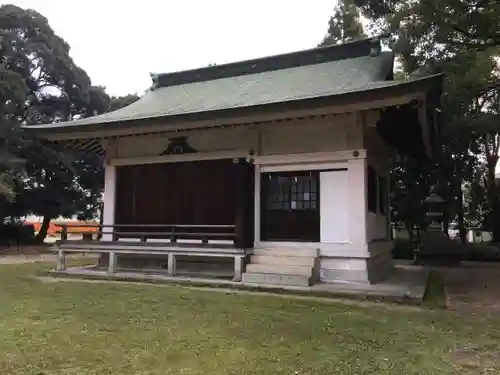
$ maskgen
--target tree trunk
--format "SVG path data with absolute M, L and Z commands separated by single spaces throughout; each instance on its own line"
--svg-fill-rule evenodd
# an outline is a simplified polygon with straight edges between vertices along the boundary
M 465 222 L 464 215 L 465 215 L 464 211 L 463 196 L 463 192 L 461 187 L 459 187 L 458 192 L 458 197 L 457 217 L 457 221 L 459 232 L 459 237 L 462 245 L 466 245 L 466 235 Z
M 43 243 L 47 235 L 50 224 L 52 218 L 51 217 L 46 215 L 43 218 L 42 224 L 40 230 L 37 235 L 36 238 L 36 242 L 41 243 Z
M 488 161 L 487 185 L 486 183 L 487 194 L 492 212 L 492 224 L 493 228 L 492 232 L 493 242 L 494 244 L 500 243 L 500 202 L 497 191 L 497 187 L 495 179 L 495 169 L 496 165 Z
M 499 160 L 498 151 L 498 143 L 490 141 L 492 140 L 487 134 L 484 139 L 484 144 L 486 152 L 486 168 L 487 166 L 485 181 L 486 193 L 491 210 L 491 218 L 492 236 L 493 243 L 497 244 L 500 243 L 500 199 L 498 195 L 495 173 L 496 166 Z M 491 147 L 491 142 L 494 145 Z
M 491 223 L 492 221 L 492 239 L 493 243 L 497 244 L 500 243 L 500 204 L 498 203 L 492 207 L 491 217 L 492 217 Z

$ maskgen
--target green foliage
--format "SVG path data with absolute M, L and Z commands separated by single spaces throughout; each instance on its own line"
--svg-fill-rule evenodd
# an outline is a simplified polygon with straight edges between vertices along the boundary
M 443 72 L 446 76 L 442 99 L 441 128 L 442 149 L 436 160 L 436 165 L 428 171 L 425 179 L 440 186 L 440 193 L 449 203 L 445 220 L 458 220 L 460 226 L 484 221 L 486 217 L 494 213 L 492 222 L 497 222 L 495 239 L 500 240 L 500 197 L 494 174 L 498 160 L 499 132 L 498 120 L 490 115 L 500 113 L 497 103 L 500 82 L 497 59 L 500 42 L 500 3 L 492 0 L 354 0 L 362 15 L 368 18 L 371 28 L 392 31 L 391 45 L 396 53 L 401 69 L 399 75 L 405 78 L 422 76 Z M 399 164 L 396 168 L 402 180 L 399 184 L 407 188 L 417 183 L 421 184 L 423 176 L 409 170 L 402 172 L 407 166 Z M 396 193 L 394 202 L 396 206 L 401 202 L 415 208 L 421 198 L 417 193 L 412 205 L 405 198 L 408 194 L 400 189 Z
M 430 170 L 432 166 L 420 162 L 411 158 L 404 158 L 390 171 L 391 193 L 391 217 L 393 221 L 404 223 L 407 228 L 411 228 L 416 225 L 422 227 L 425 225 L 425 210 L 421 203 L 426 198 L 432 183 Z
M 478 171 L 470 182 L 466 182 L 464 188 L 465 224 L 470 228 L 479 228 L 485 225 L 485 220 L 488 216 L 490 210 L 483 179 L 484 171 Z
M 140 97 L 136 94 L 129 94 L 125 96 L 115 96 L 111 97 L 109 108 L 110 111 L 112 111 L 120 109 L 129 105 L 140 99 Z
M 441 44 L 464 50 L 471 48 L 481 50 L 500 45 L 500 3 L 496 0 L 353 0 L 364 16 L 372 20 L 387 20 L 390 15 L 390 25 L 393 30 L 403 27 L 399 22 L 414 19 L 417 33 L 424 31 L 433 37 L 427 41 Z
M 103 87 L 91 86 L 91 81 L 85 72 L 74 63 L 69 54 L 69 45 L 53 32 L 46 18 L 35 11 L 22 9 L 13 5 L 1 5 L 0 10 L 0 94 L 0 141 L 4 146 L 5 153 L 0 155 L 0 193 L 10 197 L 15 196 L 14 202 L 3 204 L 3 216 L 19 216 L 31 213 L 44 216 L 44 223 L 48 225 L 50 219 L 61 215 L 68 217 L 75 215 L 85 219 L 94 216 L 100 201 L 103 182 L 102 161 L 94 156 L 75 153 L 33 137 L 30 132 L 20 132 L 20 124 L 28 125 L 63 121 L 96 115 L 120 107 L 137 100 L 137 96 L 131 95 L 124 97 L 110 98 Z M 21 159 L 23 170 L 14 172 L 14 164 L 18 166 Z M 40 230 L 40 240 L 46 234 Z
M 392 248 L 391 254 L 393 259 L 408 260 L 413 260 L 415 253 L 415 244 L 411 241 L 407 239 L 397 239 L 393 241 L 394 245 L 393 250 Z
M 319 46 L 324 46 L 334 44 L 339 44 L 343 43 L 364 37 L 365 35 L 358 10 L 354 4 L 353 0 L 340 0 L 334 10 L 334 14 L 329 21 L 329 25 L 327 34 Z

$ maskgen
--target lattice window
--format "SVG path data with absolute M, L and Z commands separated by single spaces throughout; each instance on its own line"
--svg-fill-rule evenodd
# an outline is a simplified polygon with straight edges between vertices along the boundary
M 300 210 L 317 209 L 319 197 L 318 186 L 318 178 L 317 173 L 311 172 L 310 173 L 293 175 L 289 174 L 270 173 L 265 177 L 265 181 L 267 188 L 267 208 L 271 210 Z

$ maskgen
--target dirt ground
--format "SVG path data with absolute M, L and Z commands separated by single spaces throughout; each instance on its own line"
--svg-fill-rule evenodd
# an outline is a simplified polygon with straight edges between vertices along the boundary
M 55 256 L 51 254 L 41 254 L 37 255 L 10 255 L 0 256 L 0 265 L 11 264 L 36 263 L 35 262 L 55 262 Z
M 18 255 L 22 254 L 27 255 L 33 255 L 46 254 L 51 253 L 50 246 L 52 245 L 46 244 L 40 245 L 14 245 L 2 247 L 0 245 L 0 256 L 11 255 Z
M 458 267 L 436 267 L 442 278 L 444 283 L 448 299 L 448 307 L 453 310 L 465 311 L 481 313 L 489 313 L 498 314 L 500 311 L 500 264 L 494 263 L 487 263 L 465 262 Z
M 51 262 L 56 263 L 56 256 L 50 249 L 50 245 L 37 245 L 35 246 L 12 246 L 4 248 L 0 248 L 0 265 L 13 264 L 33 263 L 38 262 Z M 71 254 L 66 256 L 69 259 L 82 257 L 78 254 Z
M 13 246 L 0 248 L 0 264 L 19 264 L 23 263 L 44 262 L 49 261 L 47 262 L 55 261 L 55 258 L 53 254 L 51 254 L 49 246 L 45 245 L 21 246 Z

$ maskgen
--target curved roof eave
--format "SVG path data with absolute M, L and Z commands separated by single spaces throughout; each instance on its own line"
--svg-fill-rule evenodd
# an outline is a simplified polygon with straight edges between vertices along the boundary
M 442 73 L 432 76 L 406 81 L 384 81 L 376 82 L 360 87 L 353 88 L 331 95 L 298 98 L 288 101 L 265 103 L 255 105 L 194 112 L 171 115 L 165 115 L 120 119 L 109 121 L 99 121 L 99 117 L 104 115 L 97 116 L 85 119 L 52 124 L 29 126 L 23 126 L 24 129 L 37 132 L 41 136 L 60 133 L 75 133 L 105 130 L 117 130 L 150 124 L 153 120 L 160 121 L 171 120 L 172 122 L 193 121 L 204 119 L 212 119 L 234 115 L 237 110 L 239 115 L 246 111 L 252 111 L 256 114 L 273 110 L 277 111 L 285 109 L 305 109 L 326 106 L 351 104 L 357 102 L 366 102 L 394 96 L 427 91 L 433 88 L 439 88 L 443 78 Z M 87 122 L 91 119 L 95 121 Z

